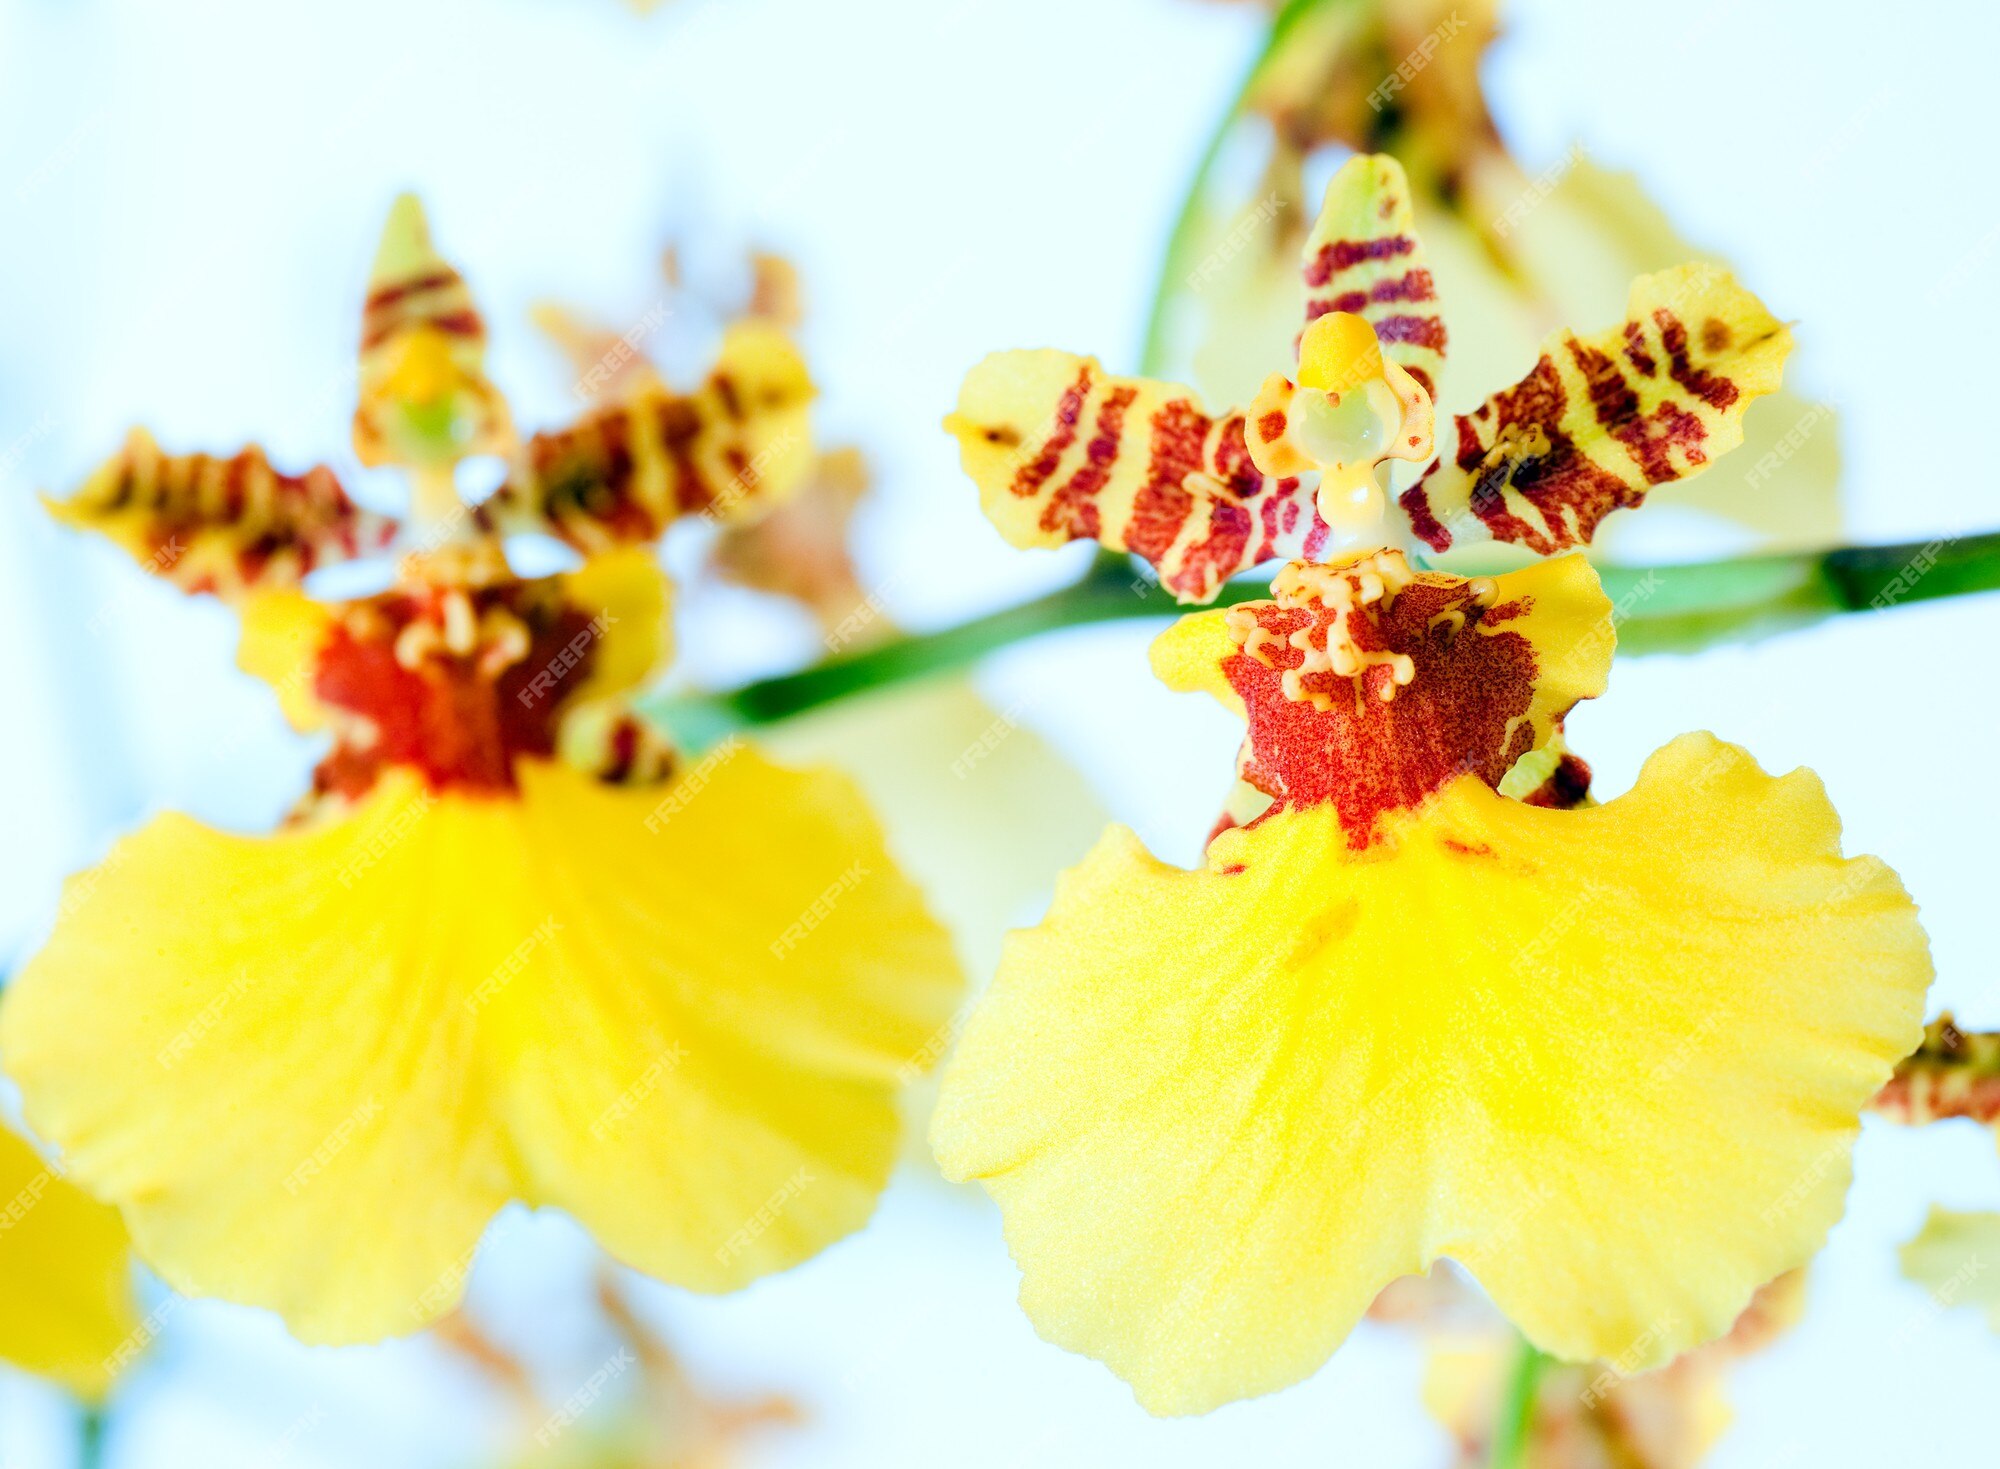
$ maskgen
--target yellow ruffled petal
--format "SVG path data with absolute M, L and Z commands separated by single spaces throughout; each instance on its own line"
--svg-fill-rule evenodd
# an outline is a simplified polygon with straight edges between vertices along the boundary
M 1689 265 L 1639 278 L 1632 284 L 1625 323 L 1586 339 L 1564 331 L 1549 340 L 1529 375 L 1454 421 L 1455 438 L 1441 434 L 1440 461 L 1399 497 L 1415 534 L 1435 551 L 1483 538 L 1518 543 L 1542 556 L 1588 543 L 1605 514 L 1640 503 L 1652 486 L 1693 476 L 1743 441 L 1743 418 L 1752 401 L 1777 390 L 1791 342 L 1789 330 L 1723 269 Z
M 1096 360 L 1051 350 L 994 353 L 968 373 L 947 428 L 959 440 L 963 468 L 979 487 L 986 515 L 1013 545 L 1048 548 L 1084 538 L 1140 556 L 1158 569 L 1162 583 L 1183 602 L 1208 602 L 1231 575 L 1273 558 L 1317 555 L 1330 537 L 1308 485 L 1264 475 L 1251 460 L 1241 412 L 1212 418 L 1185 387 L 1107 374 Z
M 52 1379 L 91 1399 L 102 1395 L 125 1364 L 123 1348 L 134 1339 L 136 1316 L 130 1284 L 130 1242 L 115 1210 L 92 1199 L 64 1179 L 23 1140 L 0 1127 L 0 1360 Z
M 1153 675 L 1175 692 L 1199 692 L 1208 694 L 1239 715 L 1247 713 L 1243 700 L 1224 672 L 1224 664 L 1240 652 L 1240 642 L 1231 632 L 1231 609 L 1221 608 L 1183 615 L 1153 641 L 1148 652 Z
M 328 604 L 295 591 L 270 591 L 253 594 L 240 605 L 241 629 L 237 658 L 238 667 L 270 684 L 289 723 L 300 732 L 315 730 L 325 724 L 326 714 L 313 689 L 320 654 L 335 623 L 337 612 Z
M 123 1208 L 140 1252 L 177 1289 L 273 1307 L 308 1341 L 361 1341 L 418 1328 L 455 1302 L 482 1227 L 509 1198 L 567 1209 L 624 1262 L 694 1290 L 725 1290 L 804 1259 L 865 1221 L 896 1153 L 898 1081 L 928 1054 L 959 993 L 949 942 L 886 856 L 878 830 L 848 782 L 827 773 L 792 773 L 728 746 L 663 789 L 615 789 L 548 761 L 521 761 L 519 798 L 429 793 L 404 772 L 389 772 L 350 818 L 261 839 L 225 835 L 173 814 L 133 835 L 72 891 L 70 910 L 0 1005 L 0 1042 L 33 1120 L 63 1147 L 77 1178 Z
M 665 667 L 673 651 L 668 580 L 653 547 L 642 545 L 622 548 L 591 557 L 581 567 L 562 578 L 564 598 L 589 615 L 594 635 L 588 680 L 574 695 L 581 701 L 624 693 L 642 686 Z
M 1904 1276 L 1925 1288 L 1940 1308 L 1968 1306 L 1982 1310 L 1991 1329 L 2000 1333 L 2000 1232 L 2000 1213 L 1959 1211 L 1933 1206 L 1920 1233 L 1900 1248 L 1899 1258 Z
M 260 448 L 251 446 L 226 459 L 205 455 L 167 455 L 145 430 L 133 430 L 118 453 L 101 465 L 70 499 L 47 501 L 51 513 L 64 524 L 102 534 L 126 551 L 145 570 L 185 589 L 235 599 L 259 588 L 293 588 L 313 569 L 383 549 L 393 536 L 395 522 L 355 505 L 330 469 L 316 465 L 300 476 L 275 471 Z
M 1912 904 L 1879 861 L 1840 858 L 1837 819 L 1809 772 L 1771 779 L 1737 748 L 1691 734 L 1655 754 L 1628 795 L 1584 812 L 1532 809 L 1465 778 L 1367 852 L 1349 852 L 1331 809 L 1284 812 L 1214 839 L 1203 871 L 1160 864 L 1118 828 L 1063 883 L 1043 925 L 1016 936 L 947 1073 L 932 1138 L 948 1177 L 981 1179 L 1001 1205 L 1030 1317 L 1050 1340 L 1105 1359 L 1155 1412 L 1188 1413 L 1287 1385 L 1316 1369 L 1388 1282 L 1448 1255 L 1469 1267 L 1509 1316 L 1545 1351 L 1640 1370 L 1727 1329 L 1760 1283 L 1810 1257 L 1841 1210 L 1859 1111 L 1917 1039 L 1931 964 Z

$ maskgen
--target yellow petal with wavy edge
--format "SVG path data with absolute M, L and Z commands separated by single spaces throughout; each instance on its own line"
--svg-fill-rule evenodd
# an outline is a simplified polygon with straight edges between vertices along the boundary
M 631 546 L 596 555 L 562 578 L 565 598 L 590 615 L 596 632 L 588 681 L 576 696 L 582 701 L 618 694 L 640 687 L 664 668 L 672 652 L 669 582 L 652 546 Z
M 1640 503 L 1653 486 L 1693 476 L 1743 441 L 1743 418 L 1753 400 L 1778 390 L 1791 332 L 1724 270 L 1710 265 L 1687 265 L 1634 280 L 1624 323 L 1587 339 L 1565 331 L 1549 339 L 1529 375 L 1454 421 L 1454 434 L 1439 433 L 1441 459 L 1399 498 L 1415 535 L 1437 552 L 1484 538 L 1517 543 L 1542 556 L 1588 543 L 1607 513 Z
M 947 939 L 884 852 L 880 833 L 850 783 L 828 772 L 792 773 L 728 745 L 663 790 L 604 787 L 557 763 L 521 762 L 519 799 L 432 796 L 403 774 L 390 775 L 350 818 L 262 839 L 223 834 L 172 814 L 124 840 L 104 866 L 72 886 L 70 911 L 0 1005 L 0 1044 L 37 1126 L 62 1145 L 78 1180 L 123 1208 L 141 1255 L 178 1289 L 272 1307 L 310 1342 L 364 1341 L 421 1327 L 456 1301 L 482 1227 L 509 1198 L 569 1210 L 621 1261 L 688 1288 L 719 1292 L 798 1262 L 863 1224 L 896 1156 L 896 1086 L 951 1014 L 960 983 Z
M 115 1210 L 92 1199 L 67 1182 L 22 1139 L 0 1127 L 0 1360 L 59 1382 L 72 1391 L 93 1399 L 102 1396 L 132 1353 L 121 1349 L 134 1339 L 136 1317 L 130 1284 L 130 1242 Z
M 49 512 L 66 525 L 101 534 L 128 553 L 143 570 L 187 590 L 236 599 L 261 588 L 292 588 L 314 569 L 378 551 L 390 543 L 395 522 L 355 504 L 330 468 L 314 466 L 298 476 L 274 470 L 260 447 L 250 446 L 225 459 L 205 454 L 168 455 L 144 429 L 134 429 L 121 447 L 68 500 L 47 499 Z
M 1240 411 L 1212 418 L 1184 386 L 1108 375 L 1097 360 L 1051 350 L 993 353 L 970 371 L 945 426 L 960 442 L 962 467 L 979 487 L 986 516 L 1014 546 L 1048 548 L 1084 538 L 1140 556 L 1158 569 L 1161 582 L 1182 602 L 1211 601 L 1229 576 L 1268 560 L 1318 554 L 1330 534 L 1315 508 L 1313 488 L 1296 479 L 1268 478 L 1251 460 Z
M 1202 871 L 1160 864 L 1118 827 L 1063 882 L 1044 924 L 1018 935 L 946 1072 L 932 1139 L 948 1177 L 980 1179 L 1001 1205 L 1028 1313 L 1048 1339 L 1106 1360 L 1156 1413 L 1192 1413 L 1292 1383 L 1317 1368 L 1388 1282 L 1448 1255 L 1470 1267 L 1505 1312 L 1545 1351 L 1642 1369 L 1729 1328 L 1758 1285 L 1812 1255 L 1841 1210 L 1859 1112 L 1918 1037 L 1930 962 L 1914 908 L 1891 872 L 1873 858 L 1840 859 L 1838 821 L 1809 771 L 1771 779 L 1738 748 L 1689 734 L 1652 756 L 1630 793 L 1590 811 L 1532 809 L 1465 778 L 1365 854 L 1346 851 L 1332 811 L 1287 812 L 1215 838 Z
M 1993 1331 L 2000 1332 L 2000 1213 L 1956 1211 L 1933 1205 L 1921 1232 L 1899 1249 L 1899 1259 L 1904 1276 L 1925 1288 L 1940 1310 L 1967 1305 L 1981 1310 Z
M 307 732 L 324 726 L 326 716 L 313 688 L 318 655 L 336 617 L 332 606 L 296 591 L 271 591 L 251 595 L 240 607 L 241 627 L 237 658 L 239 668 L 265 681 L 275 692 L 281 709 L 292 728 Z
M 1244 700 L 1224 673 L 1224 663 L 1241 652 L 1241 645 L 1231 631 L 1231 608 L 1217 608 L 1183 615 L 1155 638 L 1149 649 L 1150 666 L 1156 678 L 1175 692 L 1206 692 L 1239 716 L 1247 715 Z

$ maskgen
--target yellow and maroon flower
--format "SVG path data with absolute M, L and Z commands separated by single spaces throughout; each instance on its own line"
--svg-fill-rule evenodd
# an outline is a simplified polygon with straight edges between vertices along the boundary
M 123 1210 L 139 1253 L 176 1288 L 275 1308 L 306 1339 L 350 1342 L 418 1328 L 452 1306 L 485 1223 L 509 1199 L 570 1210 L 621 1260 L 692 1289 L 725 1290 L 805 1258 L 864 1222 L 897 1154 L 897 1091 L 929 1058 L 960 987 L 949 939 L 894 864 L 858 791 L 837 773 L 782 769 L 736 741 L 693 759 L 677 757 L 629 703 L 667 658 L 667 588 L 652 541 L 679 516 L 748 517 L 791 494 L 810 459 L 805 368 L 776 331 L 733 332 L 703 385 L 683 395 L 662 384 L 518 449 L 501 490 L 476 507 L 452 493 L 453 466 L 508 439 L 506 407 L 481 368 L 483 336 L 462 279 L 436 255 L 413 201 L 393 211 L 365 314 L 358 452 L 411 470 L 416 499 L 391 587 L 355 601 L 321 602 L 297 583 L 310 568 L 379 543 L 382 522 L 353 508 L 327 469 L 286 481 L 246 450 L 242 471 L 129 450 L 63 509 L 71 521 L 111 532 L 150 569 L 241 604 L 244 666 L 271 682 L 292 722 L 330 739 L 310 792 L 281 833 L 239 837 L 169 814 L 123 840 L 100 869 L 77 879 L 61 921 L 0 1006 L 0 1047 L 38 1129 L 62 1147 L 74 1178 Z M 512 570 L 500 534 L 527 528 L 558 536 L 587 553 L 573 571 L 529 579 Z
M 1653 755 L 1628 793 L 1596 806 L 1561 728 L 1574 703 L 1604 690 L 1616 639 L 1611 607 L 1586 559 L 1572 553 L 1487 579 L 1422 568 L 1385 540 L 1398 531 L 1416 554 L 1482 536 L 1545 554 L 1586 544 L 1603 517 L 1734 446 L 1748 402 L 1776 386 L 1786 332 L 1721 271 L 1692 266 L 1639 281 L 1628 322 L 1597 338 L 1554 337 L 1529 378 L 1441 431 L 1441 452 L 1396 502 L 1358 486 L 1387 522 L 1333 524 L 1323 482 L 1385 461 L 1425 420 L 1393 366 L 1427 398 L 1447 341 L 1393 162 L 1359 157 L 1338 174 L 1306 258 L 1314 296 L 1299 372 L 1264 394 L 1273 421 L 1253 432 L 1316 468 L 1220 489 L 1158 423 L 1197 412 L 1183 389 L 1107 379 L 1054 353 L 1001 354 L 972 371 L 951 427 L 1002 531 L 1031 544 L 1087 535 L 1146 555 L 1183 600 L 1213 596 L 1221 575 L 1267 558 L 1275 538 L 1242 538 L 1221 558 L 1193 554 L 1229 516 L 1279 502 L 1299 512 L 1272 599 L 1186 617 L 1155 644 L 1155 668 L 1172 687 L 1210 691 L 1246 718 L 1240 770 L 1256 800 L 1233 806 L 1194 872 L 1161 863 L 1118 827 L 1063 881 L 1042 924 L 1014 937 L 945 1074 L 932 1140 L 948 1177 L 979 1180 L 1000 1204 L 1029 1316 L 1050 1340 L 1105 1359 L 1155 1412 L 1192 1413 L 1292 1383 L 1318 1367 L 1387 1284 L 1447 1256 L 1464 1264 L 1531 1340 L 1554 1356 L 1648 1368 L 1729 1329 L 1759 1286 L 1808 1259 L 1841 1211 L 1860 1113 L 1916 1041 L 1931 964 L 1913 904 L 1880 861 L 1841 856 L 1838 818 L 1810 772 L 1769 777 L 1742 750 L 1706 734 L 1683 735 Z M 1283 384 L 1325 394 L 1317 425 L 1294 431 Z

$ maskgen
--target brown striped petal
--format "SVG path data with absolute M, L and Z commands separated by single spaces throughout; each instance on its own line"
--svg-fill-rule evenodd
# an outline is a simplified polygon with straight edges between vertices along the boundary
M 447 466 L 468 455 L 506 452 L 514 441 L 506 403 L 484 370 L 487 331 L 464 279 L 434 249 L 422 207 L 413 195 L 402 195 L 392 207 L 371 273 L 364 309 L 359 361 L 360 398 L 353 424 L 354 448 L 364 465 L 396 464 L 416 468 Z
M 1586 339 L 1566 330 L 1549 339 L 1531 373 L 1440 433 L 1444 453 L 1400 499 L 1416 536 L 1437 552 L 1468 540 L 1491 539 L 1519 544 L 1543 556 L 1588 543 L 1606 513 L 1640 503 L 1652 486 L 1693 476 L 1743 440 L 1743 417 L 1752 400 L 1777 390 L 1791 342 L 1789 330 L 1724 270 L 1710 265 L 1686 265 L 1634 281 L 1624 324 Z
M 994 353 L 969 372 L 947 426 L 960 443 L 963 467 L 979 486 L 987 515 L 1013 545 L 1048 548 L 1083 538 L 1138 555 L 1158 569 L 1161 582 L 1183 603 L 1209 602 L 1232 575 L 1272 559 L 1316 556 L 1330 535 L 1314 506 L 1313 489 L 1298 479 L 1266 477 L 1251 461 L 1240 412 L 1212 418 L 1183 386 L 1108 375 L 1098 361 L 1052 350 Z
M 699 389 L 684 395 L 652 382 L 622 403 L 592 412 L 569 428 L 537 434 L 528 442 L 510 478 L 480 510 L 482 524 L 502 532 L 537 531 L 555 535 L 587 553 L 657 538 L 675 518 L 698 513 L 725 523 L 759 514 L 793 495 L 815 463 L 807 412 L 815 391 L 798 352 L 782 331 L 754 321 L 736 325 L 726 334 L 717 365 Z
M 1897 1065 L 1896 1073 L 1874 1101 L 1875 1112 L 1907 1126 L 1965 1117 L 1987 1126 L 2000 1126 L 2000 1033 L 1961 1030 L 1948 1011 L 1927 1026 L 1922 1045 Z
M 1386 358 L 1407 370 L 1434 399 L 1446 348 L 1446 331 L 1438 310 L 1435 284 L 1414 229 L 1409 186 L 1400 164 L 1385 154 L 1352 157 L 1332 179 L 1304 252 L 1307 323 L 1334 311 L 1359 316 L 1374 328 Z
M 354 504 L 330 468 L 316 465 L 299 476 L 273 470 L 262 449 L 252 445 L 229 457 L 165 454 L 147 431 L 134 429 L 119 452 L 104 463 L 69 500 L 48 502 L 53 514 L 68 525 L 101 533 L 125 549 L 144 569 L 187 590 L 234 598 L 253 590 L 294 586 L 314 568 L 382 550 L 393 537 L 395 521 Z

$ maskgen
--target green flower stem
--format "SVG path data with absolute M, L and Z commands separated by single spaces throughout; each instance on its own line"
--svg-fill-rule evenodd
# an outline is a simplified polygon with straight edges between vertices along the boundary
M 1516 1360 L 1506 1385 L 1495 1424 L 1488 1463 L 1490 1469 L 1524 1469 L 1531 1440 L 1536 1396 L 1542 1374 L 1550 1359 L 1523 1339 L 1519 1344 Z
M 1168 310 L 1177 292 L 1175 283 L 1185 278 L 1192 262 L 1188 259 L 1196 242 L 1204 200 L 1230 130 L 1241 117 L 1252 86 L 1295 26 L 1304 18 L 1331 0 L 1287 0 L 1274 18 L 1261 49 L 1246 72 L 1231 103 L 1211 133 L 1189 185 L 1167 243 L 1148 316 L 1139 367 L 1141 376 L 1154 377 L 1162 373 Z
M 107 1432 L 109 1425 L 109 1409 L 102 1405 L 85 1405 L 79 1411 L 77 1427 L 78 1443 L 76 1459 L 77 1469 L 101 1469 L 106 1462 Z
M 1654 567 L 1605 566 L 1599 573 L 1614 605 L 1621 653 L 1693 651 L 1719 643 L 1750 639 L 1846 613 L 2000 589 L 2000 532 L 1968 537 Z M 897 637 L 861 652 L 723 693 L 657 698 L 645 708 L 687 748 L 702 749 L 732 733 L 771 724 L 851 696 L 967 667 L 988 654 L 1048 632 L 1127 619 L 1165 618 L 1185 610 L 1120 557 L 1101 557 L 1080 581 L 1038 599 L 936 632 Z M 1225 587 L 1218 605 L 1269 596 L 1266 583 L 1247 579 Z

